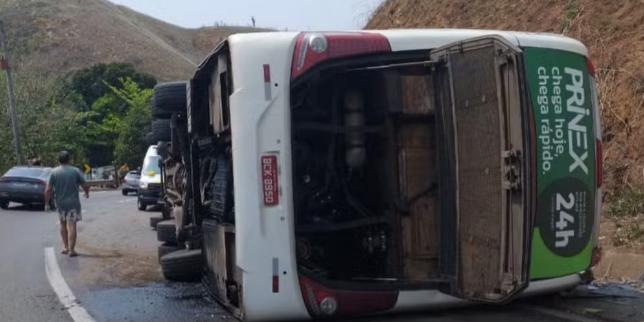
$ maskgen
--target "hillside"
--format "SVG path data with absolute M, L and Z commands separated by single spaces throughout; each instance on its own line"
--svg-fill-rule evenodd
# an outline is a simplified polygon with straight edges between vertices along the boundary
M 46 74 L 54 73 L 59 74 L 89 66 L 97 63 L 124 62 L 132 63 L 140 70 L 155 76 L 161 80 L 181 79 L 189 77 L 194 68 L 219 40 L 232 33 L 253 31 L 258 29 L 243 27 L 209 27 L 197 29 L 188 29 L 175 26 L 112 3 L 106 0 L 0 0 L 0 18 L 4 21 L 9 40 L 9 45 L 18 63 L 16 68 L 33 70 Z
M 368 29 L 388 28 L 418 28 L 422 27 L 447 28 L 481 28 L 562 33 L 580 40 L 589 47 L 591 57 L 597 69 L 604 131 L 605 170 L 609 187 L 627 184 L 644 185 L 644 7 L 644 2 L 637 0 L 613 1 L 587 0 L 550 0 L 546 1 L 512 0 L 386 0 L 374 14 L 367 26 Z
M 518 0 L 387 0 L 376 11 L 366 28 L 370 29 L 387 28 L 479 28 L 561 33 L 580 40 L 588 47 L 597 72 L 597 78 L 603 124 L 604 171 L 605 175 L 604 196 L 605 208 L 600 240 L 605 248 L 616 246 L 625 251 L 644 254 L 644 0 L 609 1 L 605 0 L 546 0 L 540 1 Z M 623 269 L 641 273 L 644 257 L 638 254 L 639 262 Z M 613 259 L 609 259 L 608 269 L 604 277 L 612 275 L 611 268 Z M 607 252 L 607 259 L 615 254 Z

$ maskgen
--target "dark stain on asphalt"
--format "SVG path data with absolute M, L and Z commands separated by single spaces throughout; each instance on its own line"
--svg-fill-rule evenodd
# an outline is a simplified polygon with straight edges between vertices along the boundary
M 156 322 L 163 321 L 238 321 L 208 296 L 202 284 L 196 283 L 157 283 L 146 286 L 134 288 L 118 288 L 87 292 L 79 295 L 84 307 L 92 314 L 97 321 L 152 321 Z

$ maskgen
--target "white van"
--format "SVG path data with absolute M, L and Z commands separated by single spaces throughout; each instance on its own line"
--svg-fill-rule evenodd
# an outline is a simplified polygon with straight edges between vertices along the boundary
M 137 193 L 137 206 L 139 210 L 144 211 L 150 205 L 155 205 L 160 204 L 162 187 L 161 182 L 160 158 L 157 152 L 157 145 L 151 145 L 148 149 L 144 158 L 139 181 L 139 185 Z
M 560 291 L 578 285 L 598 258 L 597 238 L 601 179 L 601 140 L 593 66 L 582 43 L 560 35 L 486 30 L 429 29 L 309 33 L 278 32 L 231 35 L 204 60 L 189 83 L 187 110 L 173 114 L 172 164 L 178 195 L 183 196 L 173 213 L 187 212 L 178 223 L 178 231 L 188 230 L 192 247 L 198 238 L 205 256 L 206 279 L 220 302 L 244 320 L 286 320 L 358 315 L 446 307 L 475 302 L 503 303 L 522 295 Z

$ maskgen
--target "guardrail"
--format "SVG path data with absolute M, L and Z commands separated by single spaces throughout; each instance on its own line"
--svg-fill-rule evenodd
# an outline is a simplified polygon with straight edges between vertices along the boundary
M 91 181 L 87 181 L 87 183 L 90 187 L 95 188 L 111 189 L 115 189 L 119 187 L 118 181 L 114 180 L 93 180 Z

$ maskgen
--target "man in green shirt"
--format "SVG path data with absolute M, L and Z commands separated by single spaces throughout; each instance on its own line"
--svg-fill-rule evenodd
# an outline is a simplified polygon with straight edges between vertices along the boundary
M 45 204 L 48 205 L 53 193 L 55 204 L 58 211 L 60 223 L 60 231 L 64 246 L 63 254 L 69 254 L 71 258 L 77 256 L 75 249 L 77 233 L 76 226 L 77 222 L 82 220 L 79 193 L 79 186 L 83 187 L 85 198 L 89 198 L 89 186 L 86 182 L 82 172 L 77 168 L 70 165 L 70 154 L 66 151 L 62 151 L 58 158 L 60 165 L 53 170 L 49 180 L 45 195 Z

